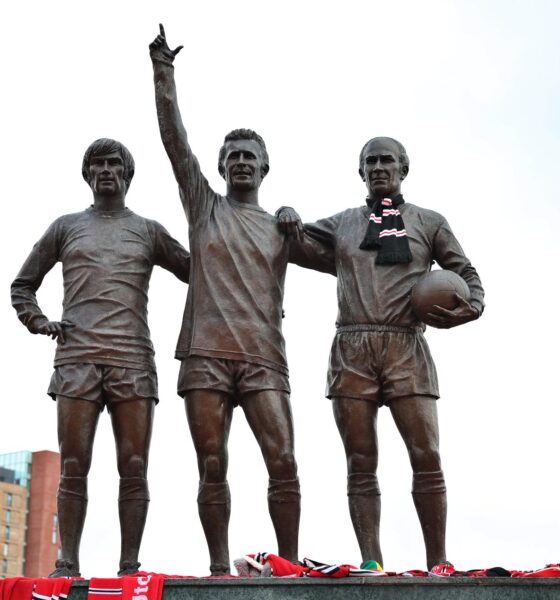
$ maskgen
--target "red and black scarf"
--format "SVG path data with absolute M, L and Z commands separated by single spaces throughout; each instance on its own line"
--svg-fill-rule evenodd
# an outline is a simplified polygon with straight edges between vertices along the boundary
M 412 262 L 412 257 L 404 223 L 398 206 L 404 203 L 404 197 L 400 194 L 395 197 L 372 201 L 368 198 L 367 202 L 371 209 L 366 235 L 359 248 L 363 250 L 378 250 L 375 264 L 403 264 Z

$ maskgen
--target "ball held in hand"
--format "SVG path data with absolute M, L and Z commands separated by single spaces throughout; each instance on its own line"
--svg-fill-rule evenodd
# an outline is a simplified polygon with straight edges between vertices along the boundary
M 466 282 L 458 275 L 452 271 L 446 270 L 436 270 L 428 273 L 419 280 L 412 289 L 411 296 L 411 306 L 414 313 L 418 319 L 431 326 L 429 313 L 433 312 L 434 306 L 440 306 L 451 311 L 458 306 L 456 295 L 457 294 L 467 301 L 470 299 L 470 291 Z

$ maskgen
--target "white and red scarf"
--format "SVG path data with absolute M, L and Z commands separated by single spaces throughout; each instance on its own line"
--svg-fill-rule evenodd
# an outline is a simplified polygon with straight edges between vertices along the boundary
M 365 237 L 359 248 L 363 250 L 378 250 L 375 264 L 403 264 L 412 262 L 412 257 L 404 223 L 398 206 L 404 203 L 404 197 L 400 194 L 392 198 L 386 198 L 374 201 L 371 205 L 371 212 Z

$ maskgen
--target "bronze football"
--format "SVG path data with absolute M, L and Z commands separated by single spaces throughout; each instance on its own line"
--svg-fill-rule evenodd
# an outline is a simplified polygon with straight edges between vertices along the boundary
M 419 280 L 412 289 L 411 294 L 411 305 L 414 313 L 418 319 L 429 325 L 431 324 L 428 314 L 433 312 L 433 307 L 437 305 L 450 310 L 454 309 L 458 304 L 455 294 L 457 294 L 466 300 L 470 300 L 470 291 L 466 282 L 458 275 L 452 271 L 448 270 L 436 270 L 428 273 Z

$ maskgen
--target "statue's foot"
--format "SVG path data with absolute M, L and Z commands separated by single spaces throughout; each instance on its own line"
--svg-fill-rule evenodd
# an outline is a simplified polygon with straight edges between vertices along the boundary
M 229 564 L 225 564 L 211 563 L 210 568 L 211 576 L 220 576 L 229 575 L 231 574 Z
M 58 559 L 55 563 L 55 570 L 48 575 L 49 578 L 62 577 L 77 577 L 81 576 L 79 571 L 71 560 L 65 559 Z
M 139 562 L 123 561 L 119 564 L 120 568 L 117 574 L 119 577 L 128 575 L 132 575 L 137 574 L 141 565 Z

